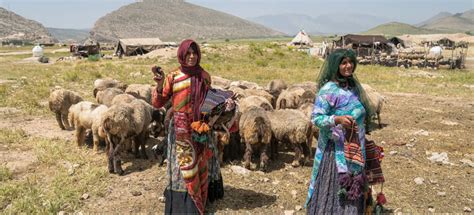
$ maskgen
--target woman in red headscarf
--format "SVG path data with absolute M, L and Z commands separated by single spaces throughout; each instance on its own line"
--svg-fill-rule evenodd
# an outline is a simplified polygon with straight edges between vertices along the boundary
M 165 214 L 177 213 L 182 214 L 192 213 L 195 214 L 203 214 L 208 196 L 208 166 L 207 161 L 213 155 L 207 144 L 206 133 L 210 131 L 206 124 L 202 122 L 200 110 L 206 94 L 211 84 L 211 79 L 209 75 L 200 65 L 201 53 L 199 47 L 195 41 L 187 39 L 180 44 L 177 55 L 180 67 L 170 73 L 165 78 L 163 72 L 155 67 L 152 69 L 155 75 L 153 79 L 157 82 L 157 86 L 152 95 L 152 103 L 155 108 L 163 107 L 171 99 L 173 118 L 170 123 L 170 127 L 168 137 L 168 151 L 167 155 L 168 161 L 168 174 L 170 183 L 165 191 L 166 204 L 165 205 Z

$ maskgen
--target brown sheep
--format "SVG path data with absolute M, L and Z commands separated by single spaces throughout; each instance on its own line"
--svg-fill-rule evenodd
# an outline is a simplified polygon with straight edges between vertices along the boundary
M 76 93 L 68 90 L 62 89 L 56 89 L 50 93 L 48 104 L 49 104 L 49 109 L 55 114 L 57 122 L 59 126 L 62 130 L 68 130 L 72 128 L 69 124 L 68 119 L 69 108 L 73 105 L 83 101 L 82 97 Z
M 308 119 L 302 112 L 298 110 L 286 109 L 281 110 L 276 110 L 271 112 L 267 112 L 268 117 L 271 121 L 272 135 L 273 141 L 276 141 L 271 145 L 276 146 L 279 144 L 277 142 L 290 144 L 290 146 L 294 147 L 295 157 L 292 166 L 295 167 L 300 166 L 301 162 L 301 151 L 304 155 L 303 165 L 308 164 L 310 157 L 310 152 L 312 141 L 312 127 L 311 123 Z M 277 151 L 273 149 L 272 153 L 277 153 Z
M 276 108 L 274 109 L 297 109 L 301 103 L 301 99 L 303 95 L 306 91 L 303 88 L 299 87 L 293 87 L 282 91 L 279 96 L 276 103 Z
M 266 90 L 272 95 L 274 99 L 274 103 L 271 104 L 276 108 L 276 101 L 280 94 L 283 90 L 287 89 L 287 85 L 285 81 L 280 79 L 276 79 L 271 81 L 267 84 L 267 88 Z
M 149 104 L 151 104 L 151 98 L 152 90 L 154 89 L 151 85 L 143 84 L 130 84 L 125 91 L 125 93 L 129 94 L 135 97 L 136 98 L 141 99 L 145 101 Z
M 118 88 L 122 90 L 123 91 L 127 88 L 127 84 L 123 83 L 120 82 L 120 81 L 110 78 L 105 78 L 103 79 L 98 79 L 94 81 L 94 87 L 93 92 L 94 98 L 95 98 L 98 92 L 104 90 L 108 88 Z
M 242 143 L 245 143 L 246 147 L 244 157 L 244 164 L 245 168 L 250 169 L 251 159 L 254 150 L 260 151 L 260 167 L 263 171 L 267 171 L 269 156 L 268 158 L 267 151 L 270 146 L 272 134 L 272 129 L 270 121 L 265 110 L 259 107 L 250 107 L 247 111 L 242 113 L 239 123 L 239 131 Z
M 271 94 L 264 90 L 250 89 L 245 89 L 244 92 L 245 97 L 252 96 L 259 96 L 265 98 L 272 106 L 272 108 L 274 103 L 275 105 L 276 98 L 274 98 Z
M 93 150 L 97 152 L 100 139 L 104 140 L 105 136 L 101 135 L 102 129 L 100 124 L 101 118 L 104 112 L 108 109 L 105 105 L 100 105 L 96 104 L 87 101 L 83 101 L 71 106 L 69 110 L 69 116 L 68 116 L 70 123 L 74 125 L 76 133 L 76 138 L 78 146 L 84 145 L 85 139 L 85 133 L 87 129 L 91 129 L 93 136 Z
M 243 98 L 238 102 L 240 111 L 242 112 L 246 112 L 250 107 L 260 107 L 267 111 L 269 111 L 273 110 L 273 108 L 270 102 L 264 98 L 259 96 L 249 96 L 244 98 Z
M 103 115 L 101 123 L 110 145 L 108 155 L 108 168 L 110 173 L 116 173 L 122 176 L 124 172 L 121 166 L 121 160 L 120 153 L 125 146 L 126 140 L 132 137 L 135 143 L 135 151 L 138 152 L 140 146 L 142 158 L 147 158 L 145 150 L 145 142 L 148 135 L 148 127 L 152 119 L 152 109 L 145 105 L 145 102 L 139 100 L 135 100 L 128 104 L 122 104 L 114 105 L 107 110 Z
M 213 76 L 212 79 L 212 84 L 214 88 L 220 88 L 225 89 L 229 88 L 231 81 L 227 79 L 217 76 Z
M 96 99 L 97 103 L 106 105 L 108 107 L 112 106 L 112 101 L 115 96 L 119 95 L 124 93 L 125 92 L 118 88 L 108 88 L 97 92 Z

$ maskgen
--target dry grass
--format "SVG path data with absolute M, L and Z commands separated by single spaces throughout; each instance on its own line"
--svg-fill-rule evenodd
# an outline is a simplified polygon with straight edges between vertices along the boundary
M 37 158 L 37 163 L 28 171 L 18 174 L 4 166 L 0 166 L 0 209 L 6 213 L 56 213 L 63 210 L 71 212 L 80 210 L 85 204 L 78 198 L 84 193 L 100 197 L 105 195 L 106 187 L 111 185 L 103 157 L 89 155 L 90 150 L 78 148 L 70 142 L 61 139 L 41 138 L 30 136 L 21 130 L 0 129 L 0 150 L 11 150 L 17 148 L 32 152 Z M 22 114 L 53 117 L 46 104 L 50 89 L 59 86 L 79 92 L 87 100 L 92 101 L 92 83 L 96 78 L 111 77 L 129 83 L 153 83 L 149 69 L 152 65 L 157 64 L 169 71 L 177 67 L 177 60 L 143 59 L 127 58 L 120 60 L 91 62 L 86 60 L 73 62 L 60 62 L 46 65 L 34 64 L 20 64 L 16 62 L 30 55 L 0 56 L 0 79 L 13 81 L 0 84 L 0 107 L 10 107 L 19 109 Z M 305 81 L 315 81 L 322 61 L 287 47 L 265 40 L 217 42 L 203 49 L 202 65 L 213 76 L 220 76 L 228 79 L 253 81 L 263 86 L 272 79 L 283 79 L 289 83 L 297 83 Z M 437 103 L 417 104 L 412 107 L 405 107 L 403 99 L 395 99 L 396 103 L 389 103 L 387 110 L 393 111 L 386 120 L 394 124 L 380 132 L 391 132 L 387 135 L 375 132 L 375 140 L 388 142 L 385 147 L 389 150 L 397 150 L 401 154 L 409 154 L 402 163 L 396 158 L 388 158 L 385 164 L 391 168 L 387 172 L 391 182 L 386 185 L 387 193 L 392 196 L 390 206 L 409 208 L 411 212 L 422 212 L 434 191 L 430 191 L 428 186 L 414 190 L 412 183 L 413 176 L 419 171 L 422 176 L 431 174 L 435 171 L 450 171 L 444 167 L 427 165 L 424 157 L 415 159 L 417 155 L 424 156 L 424 151 L 414 153 L 412 149 L 389 144 L 408 141 L 411 137 L 402 129 L 418 129 L 423 126 L 416 124 L 406 127 L 401 127 L 414 118 L 423 122 L 423 113 L 414 111 L 422 107 L 432 106 Z M 472 88 L 464 86 L 474 84 L 474 70 L 426 70 L 391 68 L 376 66 L 359 66 L 356 73 L 361 82 L 369 84 L 383 93 L 399 93 L 421 95 L 430 98 L 450 98 L 454 101 L 472 101 Z M 458 136 L 443 139 L 445 144 L 423 145 L 422 150 L 464 150 L 455 142 Z M 466 203 L 465 199 L 466 193 L 461 190 L 463 197 L 462 202 L 455 203 L 452 207 L 447 206 L 438 199 L 433 203 L 438 207 L 453 208 Z M 472 121 L 460 120 L 464 123 L 458 133 L 460 138 L 467 133 L 464 129 L 472 128 Z M 468 105 L 452 109 L 464 113 L 455 117 L 472 117 L 472 113 L 465 115 L 469 110 Z M 70 175 L 64 163 L 77 164 L 74 174 Z M 49 54 L 53 62 L 59 57 L 69 55 L 66 53 Z M 307 189 L 303 179 L 297 191 L 303 192 Z M 302 177 L 309 178 L 309 168 L 304 168 Z M 452 157 L 458 158 L 462 157 L 462 153 L 455 152 Z M 19 51 L 1 47 L 0 51 Z M 472 179 L 460 179 L 459 183 L 472 181 Z M 419 137 L 418 141 L 430 142 Z M 227 170 L 226 177 L 233 177 Z M 240 179 L 228 179 L 237 183 Z M 303 200 L 305 193 L 299 193 L 303 196 L 298 201 Z M 471 148 L 464 153 L 473 153 Z M 413 198 L 417 198 L 417 203 L 412 203 Z M 450 113 L 441 117 L 451 117 Z M 248 184 L 238 184 L 244 188 Z M 404 175 L 403 171 L 412 171 Z M 468 176 L 473 171 L 467 170 Z M 269 187 L 269 192 L 275 188 Z M 294 207 L 291 202 L 287 205 Z M 444 179 L 435 177 L 439 181 Z M 471 58 L 473 53 L 470 48 Z

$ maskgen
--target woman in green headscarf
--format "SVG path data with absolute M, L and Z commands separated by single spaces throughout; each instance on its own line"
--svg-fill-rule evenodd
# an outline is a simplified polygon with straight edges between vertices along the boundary
M 308 214 L 321 214 L 325 213 L 344 214 L 359 214 L 364 212 L 364 191 L 367 186 L 367 181 L 364 173 L 365 161 L 365 133 L 367 126 L 370 122 L 371 111 L 367 97 L 354 73 L 357 66 L 355 54 L 352 50 L 338 49 L 329 55 L 320 72 L 318 82 L 318 91 L 311 118 L 312 123 L 320 128 L 320 132 L 306 204 Z M 345 146 L 346 135 L 354 137 L 349 151 Z

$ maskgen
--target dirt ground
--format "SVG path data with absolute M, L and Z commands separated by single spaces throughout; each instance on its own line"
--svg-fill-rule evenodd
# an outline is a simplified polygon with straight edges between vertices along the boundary
M 385 92 L 386 100 L 381 116 L 383 128 L 372 132 L 368 137 L 385 148 L 385 157 L 382 163 L 386 180 L 383 190 L 388 200 L 387 208 L 393 212 L 413 213 L 444 212 L 457 213 L 468 212 L 467 208 L 474 208 L 474 172 L 468 161 L 474 161 L 474 144 L 472 132 L 474 127 L 474 100 L 465 100 L 454 97 L 437 97 L 418 94 L 409 94 Z M 294 154 L 290 152 L 281 152 L 279 159 L 270 163 L 270 173 L 255 171 L 240 173 L 233 171 L 232 165 L 243 166 L 239 163 L 228 164 L 222 169 L 225 186 L 225 195 L 223 199 L 208 205 L 208 212 L 220 214 L 243 214 L 298 213 L 305 213 L 303 206 L 306 198 L 311 171 L 311 166 L 296 168 L 290 166 Z M 161 213 L 165 207 L 162 201 L 162 193 L 167 183 L 166 168 L 158 166 L 155 159 L 145 160 L 129 159 L 124 165 L 126 176 L 111 175 L 106 178 L 110 182 L 105 196 L 90 196 L 83 201 L 83 207 L 79 210 L 86 213 Z M 15 109 L 2 108 L 0 112 L 0 128 L 23 129 L 27 135 L 72 140 L 74 132 L 60 130 L 53 117 L 26 117 Z M 0 144 L 0 163 L 4 163 L 16 174 L 23 174 L 34 163 L 35 157 L 33 151 L 12 151 Z M 434 163 L 428 159 L 434 153 L 446 152 L 449 160 L 444 163 Z M 103 159 L 103 169 L 107 172 L 105 153 L 91 155 L 94 160 Z M 380 191 L 378 186 L 375 191 Z

